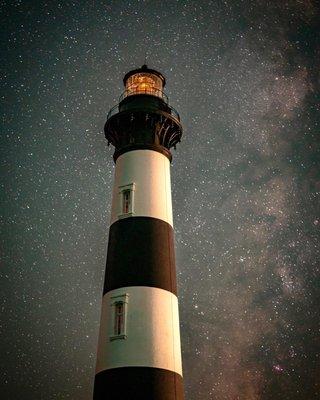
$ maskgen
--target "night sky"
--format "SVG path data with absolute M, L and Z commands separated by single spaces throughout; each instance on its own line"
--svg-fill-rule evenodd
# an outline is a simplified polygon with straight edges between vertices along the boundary
M 114 170 L 113 149 L 107 146 L 103 131 L 108 110 L 115 104 L 123 90 L 122 77 L 127 72 L 144 64 L 146 55 L 148 66 L 162 72 L 167 78 L 166 92 L 172 106 L 179 111 L 184 129 L 182 141 L 173 153 L 172 184 L 183 359 L 186 400 L 312 400 L 320 397 L 319 280 L 320 249 L 319 240 L 320 217 L 319 202 L 320 7 L 313 0 L 243 1 L 119 1 L 71 1 L 1 1 L 1 77 L 2 81 L 1 156 L 2 265 L 0 271 L 0 400 L 90 400 L 92 394 Z

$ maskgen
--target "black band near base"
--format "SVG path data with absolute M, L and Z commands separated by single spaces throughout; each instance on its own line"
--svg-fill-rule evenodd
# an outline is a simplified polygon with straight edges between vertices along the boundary
M 182 377 L 178 374 L 172 371 L 157 368 L 143 367 L 121 367 L 102 371 L 96 375 L 95 380 L 94 393 L 93 400 L 184 400 Z

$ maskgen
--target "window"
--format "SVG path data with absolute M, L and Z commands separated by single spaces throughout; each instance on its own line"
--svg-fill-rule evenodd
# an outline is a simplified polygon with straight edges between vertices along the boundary
M 115 313 L 114 328 L 114 335 L 122 335 L 124 330 L 124 303 L 122 302 L 118 302 L 116 303 L 115 304 Z
M 131 194 L 130 190 L 124 190 L 122 193 L 123 197 L 122 202 L 122 213 L 125 214 L 129 213 L 130 207 L 130 200 Z
M 125 339 L 127 338 L 126 327 L 126 322 L 128 303 L 128 299 L 129 295 L 127 293 L 111 297 L 112 317 L 111 321 L 110 337 L 109 335 L 110 340 Z
M 120 218 L 124 218 L 133 215 L 134 211 L 133 204 L 134 206 L 134 193 L 135 185 L 136 184 L 132 183 L 131 184 L 122 186 L 119 187 L 119 212 L 118 217 Z

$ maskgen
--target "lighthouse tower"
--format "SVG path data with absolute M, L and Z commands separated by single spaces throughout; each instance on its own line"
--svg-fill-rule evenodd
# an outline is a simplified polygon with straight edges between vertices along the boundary
M 105 280 L 104 284 L 94 392 L 94 400 L 183 400 L 181 356 L 172 213 L 170 173 L 171 149 L 180 141 L 182 130 L 178 113 L 168 103 L 168 99 L 163 90 L 165 79 L 162 74 L 144 65 L 140 68 L 129 72 L 124 77 L 125 90 L 118 104 L 110 110 L 105 127 L 106 138 L 114 147 L 115 174 Z

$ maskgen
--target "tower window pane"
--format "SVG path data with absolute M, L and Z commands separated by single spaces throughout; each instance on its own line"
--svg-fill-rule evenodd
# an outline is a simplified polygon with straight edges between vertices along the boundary
M 122 295 L 111 296 L 112 301 L 111 305 L 112 307 L 112 311 L 110 323 L 109 337 L 110 341 L 121 339 L 126 339 L 127 337 L 126 329 L 127 331 L 126 322 L 128 307 L 128 294 L 120 294 Z
M 130 212 L 130 200 L 131 194 L 130 190 L 127 190 L 123 191 L 123 205 L 122 210 L 123 214 L 126 214 Z
M 124 332 L 124 303 L 122 302 L 117 302 L 115 305 L 115 312 L 114 331 L 114 335 L 122 335 Z
M 119 209 L 118 207 L 119 212 L 118 216 L 120 219 L 132 216 L 134 212 L 134 198 L 135 184 L 131 183 L 127 185 L 119 186 Z

